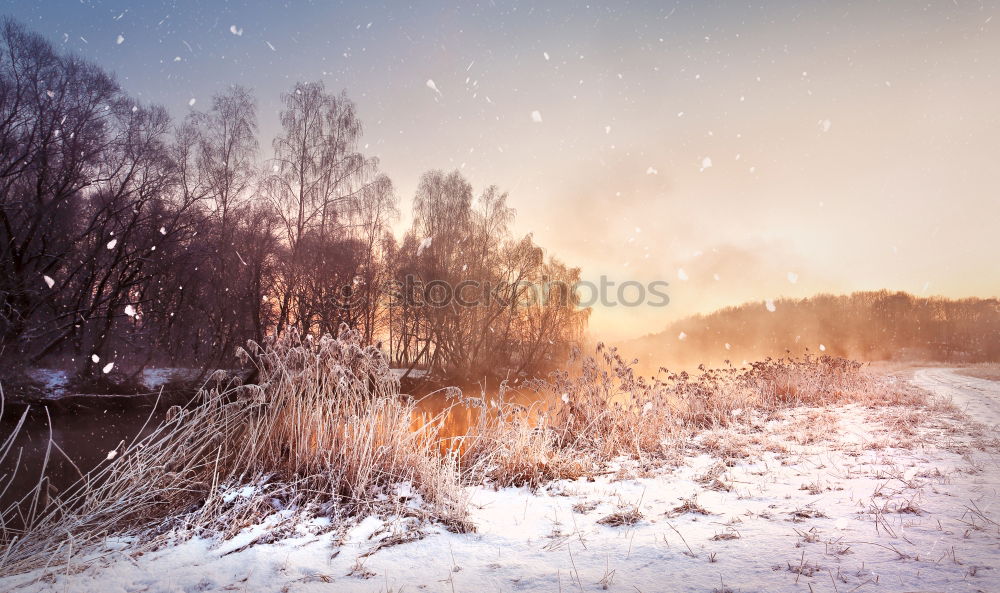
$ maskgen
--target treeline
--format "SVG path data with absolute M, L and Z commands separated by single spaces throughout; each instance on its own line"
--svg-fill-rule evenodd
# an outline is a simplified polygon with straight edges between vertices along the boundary
M 909 360 L 975 362 L 1000 360 L 1000 300 L 993 298 L 944 299 L 939 297 L 919 298 L 907 293 L 882 290 L 840 295 L 819 295 L 801 300 L 783 299 L 775 301 L 772 308 L 763 303 L 748 303 L 672 323 L 665 331 L 636 340 L 623 347 L 644 362 L 663 360 L 662 364 L 686 366 L 729 359 L 738 366 L 743 361 L 808 351 L 864 360 Z
M 404 367 L 419 367 L 459 378 L 534 371 L 561 356 L 581 335 L 587 316 L 570 297 L 524 305 L 534 284 L 575 281 L 579 271 L 546 256 L 530 236 L 514 237 L 510 228 L 514 215 L 503 193 L 491 186 L 474 199 L 472 187 L 457 173 L 427 172 L 414 199 L 414 224 L 399 243 L 389 227 L 398 217 L 398 200 L 377 159 L 361 154 L 362 125 L 349 98 L 327 91 L 321 83 L 298 83 L 282 97 L 281 128 L 266 158 L 261 154 L 255 99 L 249 90 L 235 86 L 215 96 L 208 108 L 174 123 L 162 107 L 140 104 L 125 93 L 110 74 L 79 58 L 59 53 L 46 40 L 7 19 L 0 40 L 0 350 L 7 370 L 42 364 L 68 364 L 82 377 L 122 371 L 136 373 L 149 364 L 193 365 L 206 368 L 232 366 L 238 346 L 289 331 L 318 336 L 350 325 Z M 502 298 L 478 299 L 472 307 L 425 297 L 427 285 L 451 286 L 464 280 Z

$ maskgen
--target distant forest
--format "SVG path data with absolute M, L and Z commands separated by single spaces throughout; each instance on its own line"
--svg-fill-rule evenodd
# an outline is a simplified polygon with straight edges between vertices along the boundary
M 644 368 L 654 368 L 659 365 L 690 366 L 702 363 L 718 363 L 727 359 L 735 365 L 765 357 L 808 352 L 833 355 L 871 361 L 908 360 L 975 362 L 1000 360 L 1000 299 L 969 298 L 954 300 L 937 297 L 919 298 L 907 293 L 882 290 L 841 295 L 820 295 L 799 300 L 783 299 L 775 301 L 772 308 L 762 301 L 725 308 L 710 314 L 693 316 L 670 324 L 666 330 L 624 344 L 623 349 L 628 355 L 639 357 Z
M 56 51 L 44 38 L 7 19 L 0 29 L 0 352 L 7 373 L 38 365 L 68 366 L 79 378 L 139 373 L 147 364 L 231 368 L 240 345 L 290 331 L 317 337 L 348 325 L 406 369 L 416 366 L 456 378 L 533 373 L 561 358 L 584 332 L 587 315 L 571 298 L 518 307 L 531 282 L 576 283 L 580 272 L 547 255 L 530 237 L 512 235 L 514 214 L 504 193 L 492 186 L 477 195 L 459 172 L 430 171 L 423 176 L 413 200 L 413 225 L 398 241 L 390 229 L 399 212 L 392 181 L 380 172 L 378 160 L 360 152 L 363 127 L 352 101 L 317 82 L 296 83 L 283 97 L 279 132 L 262 155 L 254 95 L 247 89 L 232 86 L 216 95 L 203 112 L 193 108 L 181 121 L 172 121 L 163 107 L 136 102 L 101 67 Z M 469 280 L 463 295 L 480 306 L 427 307 L 419 297 L 420 286 L 453 284 Z

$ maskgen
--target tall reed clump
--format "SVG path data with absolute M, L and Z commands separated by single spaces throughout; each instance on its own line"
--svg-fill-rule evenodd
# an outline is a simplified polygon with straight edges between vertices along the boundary
M 295 332 L 261 346 L 251 343 L 246 355 L 258 366 L 260 386 L 267 400 L 245 430 L 252 456 L 247 465 L 256 464 L 261 472 L 270 472 L 280 481 L 298 480 L 306 489 L 322 492 L 354 509 L 367 506 L 378 498 L 386 486 L 409 481 L 433 510 L 434 516 L 464 530 L 465 512 L 453 459 L 439 452 L 441 415 L 436 415 L 414 428 L 415 401 L 399 393 L 399 384 L 379 350 L 361 343 L 359 333 L 343 328 L 338 338 L 302 338 Z
M 162 534 L 234 533 L 280 508 L 342 517 L 379 510 L 412 512 L 438 520 L 457 532 L 471 529 L 454 457 L 439 451 L 439 416 L 414 429 L 411 425 L 416 403 L 398 393 L 399 386 L 378 350 L 362 345 L 358 333 L 344 329 L 337 338 L 305 339 L 294 333 L 261 345 L 251 344 L 244 353 L 259 368 L 257 385 L 206 385 L 189 405 L 171 409 L 165 421 L 108 456 L 107 460 L 66 491 L 39 504 L 47 492 L 45 478 L 19 502 L 0 512 L 0 576 L 73 561 L 111 535 L 133 534 L 140 541 L 154 541 Z M 420 509 L 405 508 L 393 494 L 393 485 L 408 481 L 424 501 Z

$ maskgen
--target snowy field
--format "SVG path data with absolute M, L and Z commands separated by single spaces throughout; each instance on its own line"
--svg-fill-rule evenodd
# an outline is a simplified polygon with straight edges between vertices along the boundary
M 0 590 L 22 591 L 181 592 L 207 591 L 368 592 L 407 591 L 476 592 L 502 591 L 779 592 L 1000 592 L 1000 446 L 996 429 L 1000 421 L 1000 383 L 960 376 L 945 369 L 920 369 L 911 381 L 955 403 L 957 411 L 928 414 L 905 408 L 794 408 L 775 419 L 759 419 L 737 428 L 702 433 L 675 467 L 645 467 L 623 460 L 598 477 L 553 482 L 540 489 L 469 487 L 475 533 L 457 534 L 421 520 L 421 502 L 404 483 L 398 488 L 399 512 L 393 516 L 369 517 L 346 527 L 281 512 L 225 541 L 202 537 L 170 542 L 156 549 L 130 547 L 129 541 L 113 540 L 89 562 L 60 568 L 54 576 L 22 575 L 0 581 Z

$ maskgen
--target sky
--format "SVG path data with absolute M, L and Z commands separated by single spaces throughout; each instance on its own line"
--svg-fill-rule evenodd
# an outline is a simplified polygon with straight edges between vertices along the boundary
M 420 175 L 430 169 L 460 169 L 478 191 L 493 183 L 509 193 L 520 233 L 531 233 L 548 252 L 581 269 L 585 280 L 668 282 L 668 306 L 596 307 L 590 319 L 593 334 L 614 341 L 657 331 L 679 317 L 744 302 L 883 288 L 950 297 L 1000 295 L 1000 163 L 1000 9 L 987 0 L 823 2 L 501 2 L 401 3 L 46 0 L 0 0 L 0 14 L 14 17 L 55 44 L 112 70 L 125 89 L 144 102 L 163 104 L 175 118 L 210 104 L 211 96 L 234 83 L 253 88 L 258 101 L 263 158 L 277 130 L 281 96 L 297 81 L 323 81 L 329 90 L 344 90 L 355 101 L 365 129 L 363 145 L 393 180 L 403 212 L 401 231 Z

